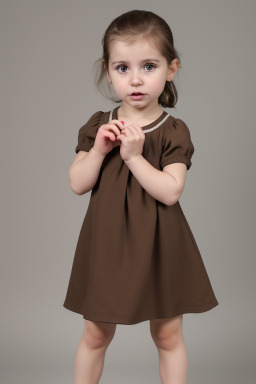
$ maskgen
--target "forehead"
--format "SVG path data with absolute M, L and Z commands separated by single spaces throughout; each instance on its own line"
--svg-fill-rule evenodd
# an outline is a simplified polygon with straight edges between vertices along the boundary
M 144 58 L 148 58 L 153 57 L 159 60 L 163 60 L 164 59 L 160 52 L 154 44 L 142 39 L 140 39 L 133 42 L 128 42 L 120 40 L 115 40 L 111 43 L 110 48 L 110 60 L 113 61 L 123 60 L 129 61 L 135 59 L 139 61 L 143 60 Z

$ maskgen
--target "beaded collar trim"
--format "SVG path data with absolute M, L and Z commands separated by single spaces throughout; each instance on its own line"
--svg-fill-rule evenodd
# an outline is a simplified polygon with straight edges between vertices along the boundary
M 157 124 L 153 127 L 142 131 L 145 133 L 147 133 L 152 131 L 156 129 L 162 125 L 168 118 L 170 115 L 167 111 L 167 115 Z M 111 110 L 109 118 L 109 122 L 110 121 L 112 120 L 112 116 L 115 109 L 115 108 L 112 110 Z

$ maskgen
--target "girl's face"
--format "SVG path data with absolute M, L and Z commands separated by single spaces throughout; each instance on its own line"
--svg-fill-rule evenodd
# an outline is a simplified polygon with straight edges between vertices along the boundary
M 178 71 L 179 63 L 178 59 L 174 59 L 169 67 L 165 57 L 163 57 L 155 46 L 142 39 L 139 39 L 131 44 L 123 41 L 117 40 L 111 43 L 110 58 L 106 72 L 108 79 L 112 84 L 118 97 L 127 104 L 136 108 L 144 107 L 154 102 L 157 102 L 159 97 L 163 91 L 166 81 L 172 81 Z M 145 95 L 136 99 L 130 95 L 135 92 L 139 92 Z

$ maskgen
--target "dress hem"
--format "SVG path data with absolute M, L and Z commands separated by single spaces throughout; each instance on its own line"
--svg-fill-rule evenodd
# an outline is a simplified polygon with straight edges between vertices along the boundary
M 194 305 L 183 306 L 179 311 L 167 313 L 144 316 L 144 317 L 138 320 L 121 317 L 117 319 L 109 318 L 104 320 L 93 317 L 85 315 L 79 308 L 67 302 L 63 303 L 63 307 L 74 312 L 82 315 L 84 319 L 96 322 L 110 323 L 127 325 L 131 325 L 136 324 L 153 319 L 164 318 L 170 318 L 178 316 L 182 314 L 195 313 L 202 313 L 210 310 L 219 305 L 218 300 L 213 300 L 204 305 L 192 306 Z

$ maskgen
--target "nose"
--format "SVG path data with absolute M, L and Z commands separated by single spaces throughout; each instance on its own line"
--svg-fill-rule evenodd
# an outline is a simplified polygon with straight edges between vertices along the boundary
M 134 85 L 140 85 L 142 82 L 141 76 L 139 72 L 139 70 L 135 70 L 131 72 L 131 84 Z

